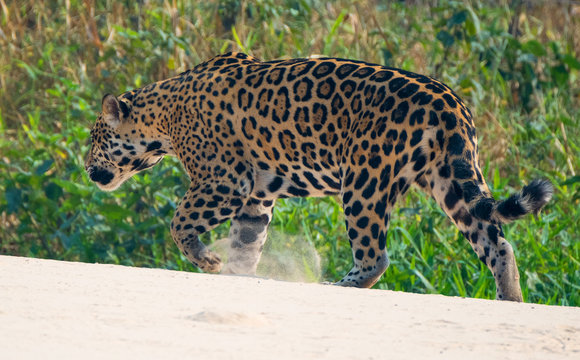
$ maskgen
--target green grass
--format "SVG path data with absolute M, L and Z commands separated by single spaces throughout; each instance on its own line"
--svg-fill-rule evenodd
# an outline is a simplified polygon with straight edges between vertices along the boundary
M 161 165 L 138 176 L 113 193 L 100 192 L 88 180 L 83 168 L 90 128 L 104 93 L 118 93 L 174 75 L 222 51 L 242 50 L 264 59 L 288 58 L 318 54 L 359 59 L 432 75 L 450 85 L 472 108 L 478 129 L 481 165 L 496 198 L 505 197 L 533 178 L 546 177 L 556 185 L 555 198 L 537 218 L 532 216 L 503 228 L 506 236 L 515 248 L 526 302 L 579 306 L 580 302 L 580 104 L 580 22 L 568 13 L 579 7 L 541 3 L 524 7 L 508 1 L 438 1 L 438 7 L 401 2 L 282 0 L 191 2 L 98 2 L 94 8 L 87 8 L 84 1 L 8 2 L 0 17 L 0 254 L 94 262 L 101 262 L 196 271 L 176 249 L 169 235 L 169 221 L 188 180 L 176 159 L 166 159 Z M 494 282 L 490 272 L 479 262 L 467 243 L 434 202 L 413 190 L 395 211 L 387 241 L 391 265 L 376 287 L 411 292 L 494 298 Z M 336 281 L 351 268 L 351 256 L 340 203 L 336 198 L 290 199 L 278 201 L 260 273 L 291 279 Z M 202 238 L 208 244 L 227 236 L 227 223 Z

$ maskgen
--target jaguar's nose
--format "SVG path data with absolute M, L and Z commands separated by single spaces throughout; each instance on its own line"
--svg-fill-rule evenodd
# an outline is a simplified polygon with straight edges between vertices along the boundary
M 100 184 L 105 185 L 109 184 L 114 177 L 114 174 L 109 171 L 108 170 L 95 168 L 94 166 L 90 166 L 87 170 L 88 173 L 91 180 Z

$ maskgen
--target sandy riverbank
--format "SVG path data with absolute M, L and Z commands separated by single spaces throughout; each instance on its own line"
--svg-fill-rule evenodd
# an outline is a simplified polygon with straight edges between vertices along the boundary
M 325 285 L 281 282 L 254 278 L 211 275 L 107 265 L 74 263 L 0 256 L 0 350 L 2 359 L 58 358 L 63 359 L 81 358 L 246 359 L 420 359 L 428 358 L 461 359 L 580 359 L 580 309 L 528 304 L 520 304 L 376 290 L 349 289 Z

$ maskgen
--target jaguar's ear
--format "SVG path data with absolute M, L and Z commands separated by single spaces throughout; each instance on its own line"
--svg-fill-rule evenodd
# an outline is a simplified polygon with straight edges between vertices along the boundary
M 115 128 L 119 125 L 120 121 L 120 106 L 119 102 L 115 96 L 110 94 L 106 94 L 102 100 L 102 112 L 103 118 L 111 127 Z

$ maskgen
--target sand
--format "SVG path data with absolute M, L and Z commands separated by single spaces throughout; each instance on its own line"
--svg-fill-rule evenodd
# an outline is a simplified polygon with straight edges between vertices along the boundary
M 580 308 L 522 304 L 432 295 L 422 295 L 388 291 L 344 288 L 328 285 L 293 283 L 246 277 L 201 274 L 97 264 L 89 264 L 0 256 L 0 359 L 61 358 L 106 359 L 179 359 L 434 359 L 580 359 Z

